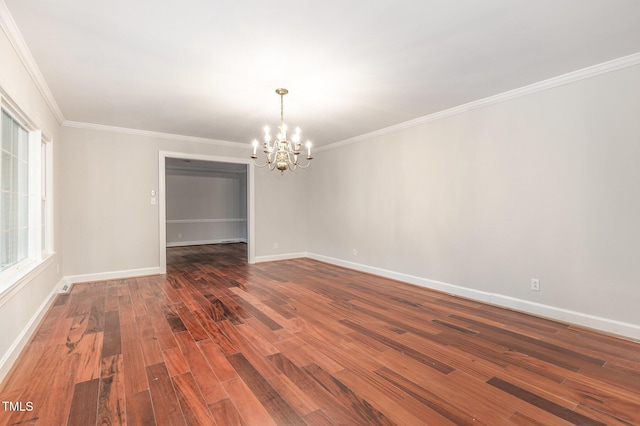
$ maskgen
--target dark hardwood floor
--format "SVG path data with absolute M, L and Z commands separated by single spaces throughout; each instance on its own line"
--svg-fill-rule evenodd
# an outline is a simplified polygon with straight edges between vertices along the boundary
M 551 425 L 640 425 L 640 344 L 633 342 L 306 259 L 247 265 L 244 243 L 168 249 L 168 275 L 76 284 L 70 294 L 59 295 L 0 389 L 0 400 L 13 403 L 0 408 L 0 424 L 77 425 L 236 425 L 354 425 L 358 424 Z

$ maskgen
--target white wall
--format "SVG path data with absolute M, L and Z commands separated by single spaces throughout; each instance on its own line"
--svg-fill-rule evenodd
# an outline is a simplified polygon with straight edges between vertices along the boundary
M 307 181 L 314 164 L 309 169 L 299 170 L 292 173 L 288 171 L 284 173 L 277 171 L 270 171 L 265 168 L 257 169 L 255 181 L 256 189 L 256 219 L 255 223 L 256 235 L 256 261 L 263 261 L 274 260 L 301 256 L 305 256 L 307 249 L 308 230 L 307 211 L 308 194 Z
M 637 65 L 432 121 L 360 142 L 316 153 L 316 167 L 309 176 L 309 252 L 315 257 L 506 305 L 575 321 L 640 338 L 640 261 L 640 119 L 640 66 Z M 530 291 L 530 278 L 541 279 L 541 292 Z
M 184 168 L 166 168 L 166 236 L 167 246 L 178 246 L 213 243 L 228 241 L 247 241 L 247 211 L 246 207 L 247 187 L 247 173 L 210 170 L 191 170 Z
M 0 294 L 0 381 L 2 379 L 34 330 L 56 292 L 61 275 L 58 271 L 58 265 L 62 264 L 60 221 L 60 173 L 61 165 L 60 154 L 62 146 L 59 136 L 60 127 L 42 95 L 29 74 L 19 56 L 4 32 L 0 30 L 0 96 L 10 98 L 53 142 L 54 224 L 54 248 L 55 252 L 52 256 L 11 291 Z M 1 30 L 6 30 L 3 14 L 0 18 Z
M 107 129 L 65 127 L 61 131 L 66 145 L 63 153 L 64 169 L 62 176 L 62 200 L 64 220 L 63 228 L 65 257 L 64 276 L 79 277 L 112 273 L 146 271 L 152 273 L 160 266 L 159 251 L 159 206 L 150 204 L 151 190 L 159 191 L 159 151 L 244 159 L 250 156 L 250 144 L 234 144 L 221 145 L 194 141 L 189 138 L 170 138 L 159 135 L 139 133 L 125 133 Z M 304 195 L 304 182 L 292 174 L 274 177 L 273 173 L 258 169 L 255 178 L 255 211 L 256 231 L 254 243 L 257 257 L 266 258 L 305 251 L 306 239 L 297 237 L 296 230 L 305 223 L 306 207 Z M 278 228 L 267 227 L 262 224 L 273 223 L 291 215 L 300 218 L 302 225 Z M 283 242 L 276 251 L 270 242 L 279 239 Z M 274 200 L 278 200 L 278 206 L 272 206 Z

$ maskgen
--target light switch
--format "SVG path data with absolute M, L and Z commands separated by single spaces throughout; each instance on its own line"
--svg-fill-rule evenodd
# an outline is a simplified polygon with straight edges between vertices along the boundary
M 151 196 L 154 197 L 156 196 L 156 191 L 154 190 L 151 191 Z

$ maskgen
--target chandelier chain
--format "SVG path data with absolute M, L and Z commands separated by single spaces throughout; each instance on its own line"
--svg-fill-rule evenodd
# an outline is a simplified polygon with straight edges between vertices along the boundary
M 281 100 L 281 126 L 284 126 L 284 113 L 283 102 L 284 94 L 282 93 L 280 94 Z

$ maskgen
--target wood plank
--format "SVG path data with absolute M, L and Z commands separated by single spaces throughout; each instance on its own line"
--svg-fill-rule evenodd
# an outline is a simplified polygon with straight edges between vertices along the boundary
M 309 414 L 304 417 L 305 422 L 309 425 L 318 426 L 332 426 L 337 423 L 332 422 L 330 418 L 322 411 L 324 410 L 319 409 Z
M 173 377 L 173 381 L 180 405 L 184 414 L 186 423 L 190 425 L 202 425 L 206 426 L 216 424 L 192 374 L 189 372 Z
M 125 389 L 127 393 L 138 393 L 149 388 L 149 384 L 147 378 L 147 373 L 145 368 L 145 364 L 139 337 L 137 333 L 137 326 L 133 323 L 123 324 L 122 330 L 123 340 L 122 349 Z
M 236 371 L 226 358 L 219 347 L 211 340 L 205 340 L 197 343 L 200 350 L 203 354 L 209 365 L 217 377 L 222 382 L 238 378 L 238 375 Z
M 210 303 L 210 308 L 205 311 L 211 318 L 214 322 L 223 321 L 227 320 L 234 324 L 240 324 L 243 322 L 239 317 L 234 310 L 230 309 L 224 302 L 217 297 L 211 294 L 206 294 L 205 296 Z
M 179 375 L 191 371 L 191 370 L 180 348 L 174 348 L 163 351 L 163 358 L 166 365 L 168 371 L 171 377 Z
M 587 401 L 590 408 L 597 410 L 603 413 L 609 413 L 611 417 L 619 419 L 621 421 L 632 424 L 640 424 L 640 403 L 638 399 L 638 393 L 628 392 L 602 382 L 588 378 L 580 377 L 568 379 L 563 383 L 563 388 L 573 396 L 574 400 L 579 401 Z
M 233 298 L 245 311 L 250 313 L 252 317 L 263 323 L 267 327 L 272 330 L 277 330 L 282 329 L 282 326 L 277 322 L 266 314 L 263 310 L 259 309 L 260 303 L 254 300 L 254 304 L 247 302 L 243 298 L 238 296 Z M 239 290 L 235 294 L 242 293 L 246 293 Z
M 122 353 L 120 327 L 119 313 L 116 309 L 112 311 L 106 312 L 105 317 L 104 333 L 103 335 L 102 358 L 120 354 Z
M 253 425 L 276 426 L 277 424 L 271 417 L 254 393 L 247 386 L 241 378 L 230 380 L 223 384 L 230 398 L 237 410 L 244 424 Z
M 211 368 L 196 343 L 188 332 L 176 333 L 176 339 L 187 363 L 188 364 L 203 395 L 206 402 L 211 403 L 228 397 L 220 381 Z
M 172 305 L 165 304 L 163 307 L 163 311 L 165 318 L 171 329 L 175 333 L 187 331 L 187 329 L 184 323 L 180 317 L 175 307 Z
M 129 288 L 125 285 L 119 286 L 118 306 L 118 310 L 120 314 L 120 321 L 122 324 L 131 323 L 135 322 L 137 314 L 131 300 L 131 296 L 129 293 Z
M 309 414 L 320 409 L 319 405 L 312 398 L 299 388 L 284 374 L 279 374 L 269 378 L 269 383 L 286 401 L 300 416 L 304 417 Z
M 195 314 L 199 321 L 210 337 L 223 352 L 226 355 L 230 355 L 238 352 L 238 349 L 230 339 L 220 328 L 216 322 L 210 321 L 202 311 L 197 311 Z
M 126 417 L 128 425 L 155 425 L 156 423 L 149 390 L 145 390 L 141 392 L 128 395 L 126 395 Z
M 71 403 L 71 409 L 67 425 L 72 426 L 85 426 L 95 424 L 97 420 L 97 416 L 98 398 L 100 379 L 97 378 L 92 380 L 76 384 L 73 395 L 73 399 Z
M 460 426 L 467 425 L 481 425 L 485 423 L 479 421 L 458 408 L 445 399 L 414 383 L 407 378 L 386 368 L 382 368 L 374 372 L 408 395 L 419 401 L 426 407 L 453 423 Z
M 226 398 L 209 405 L 210 412 L 212 413 L 213 417 L 218 425 L 231 426 L 246 426 L 236 408 L 230 399 Z
M 233 342 L 234 346 L 238 348 L 238 352 L 248 359 L 251 363 L 264 377 L 268 378 L 279 373 L 267 359 L 266 356 L 253 346 L 248 340 L 244 338 L 240 331 L 232 324 L 226 321 L 221 322 L 217 323 L 223 333 Z
M 395 424 L 386 416 L 372 406 L 369 402 L 362 398 L 347 386 L 335 377 L 327 373 L 316 365 L 312 364 L 303 368 L 304 371 L 321 385 L 325 389 L 345 406 L 351 406 L 362 420 L 369 424 L 384 425 L 391 425 Z
M 566 407 L 561 406 L 543 398 L 535 394 L 499 378 L 495 377 L 486 382 L 489 384 L 528 403 L 540 408 L 560 418 L 568 421 L 572 423 L 587 426 L 605 426 L 605 423 L 600 422 L 580 414 Z
M 99 332 L 104 330 L 104 315 L 105 295 L 101 295 L 96 298 L 93 303 L 90 309 L 89 317 L 87 326 L 86 333 L 92 333 Z
M 101 347 L 103 347 L 103 332 L 96 332 L 98 333 L 85 334 L 72 351 L 68 353 L 76 353 L 80 354 L 79 361 L 77 365 L 76 376 L 76 382 L 88 381 L 100 377 L 102 355 L 101 357 Z M 117 356 L 118 354 L 111 356 Z
M 293 383 L 319 405 L 324 412 L 329 416 L 332 421 L 338 424 L 359 424 L 367 420 L 361 418 L 357 412 L 344 405 L 344 401 L 337 399 L 321 384 L 303 370 L 281 354 L 275 354 L 269 357 L 270 361 Z
M 173 337 L 173 331 L 168 323 L 162 310 L 163 300 L 161 299 L 145 299 L 145 303 L 149 317 L 161 350 L 171 349 L 178 346 Z
M 136 317 L 136 322 L 145 364 L 147 366 L 159 363 L 163 361 L 163 354 L 150 318 L 148 315 Z
M 271 385 L 241 353 L 237 353 L 228 357 L 227 358 L 231 364 L 245 383 L 275 421 L 280 424 L 295 425 L 301 425 L 305 424 L 301 417 L 296 413 L 275 389 Z
M 149 383 L 149 389 L 156 422 L 157 425 L 177 425 L 184 424 L 184 418 L 170 377 L 164 363 L 161 363 L 146 367 L 147 376 Z
M 114 355 L 114 356 L 103 358 L 101 367 L 100 384 L 98 399 L 98 413 L 97 424 L 102 425 L 126 425 L 125 403 L 124 374 L 121 355 Z
M 193 312 L 189 310 L 185 304 L 177 304 L 177 311 L 185 326 L 195 341 L 198 341 L 208 339 L 209 337 L 206 332 L 200 324 L 197 319 Z
M 414 359 L 431 368 L 433 368 L 442 373 L 447 374 L 455 370 L 454 368 L 448 365 L 443 362 L 433 358 L 410 347 L 393 340 L 378 333 L 372 331 L 348 319 L 339 321 L 343 324 L 366 336 L 367 336 L 393 349 Z

